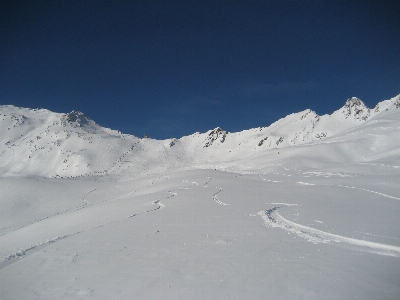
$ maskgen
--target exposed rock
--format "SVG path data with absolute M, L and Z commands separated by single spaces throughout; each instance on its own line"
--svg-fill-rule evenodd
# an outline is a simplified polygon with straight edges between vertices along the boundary
M 354 97 L 348 99 L 345 104 L 340 111 L 343 115 L 344 115 L 345 119 L 352 117 L 356 120 L 360 120 L 365 121 L 369 118 L 370 114 L 370 109 L 365 105 L 363 101 L 358 98 Z
M 264 142 L 269 138 L 267 137 L 265 137 L 265 138 L 261 140 L 258 144 L 258 146 L 262 146 Z
M 73 127 L 81 127 L 88 124 L 90 120 L 84 113 L 77 111 L 72 111 L 71 113 L 65 114 L 61 117 L 61 125 L 64 127 L 68 125 L 68 124 Z
M 210 146 L 216 141 L 220 141 L 218 142 L 223 143 L 225 140 L 227 133 L 227 132 L 223 130 L 219 127 L 218 127 L 213 130 L 210 131 L 205 141 L 203 148 L 205 148 Z

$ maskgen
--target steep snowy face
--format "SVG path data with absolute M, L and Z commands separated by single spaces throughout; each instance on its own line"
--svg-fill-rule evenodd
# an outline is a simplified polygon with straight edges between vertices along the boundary
M 349 120 L 353 123 L 361 123 L 365 121 L 369 118 L 370 114 L 370 109 L 365 105 L 363 101 L 358 98 L 354 97 L 348 99 L 343 107 L 339 110 L 334 113 L 335 114 L 339 116 Z
M 269 148 L 276 147 L 281 147 L 295 145 L 305 143 L 313 140 L 313 136 L 314 129 L 320 118 L 314 111 L 308 109 L 298 113 L 294 113 L 274 123 L 270 126 L 268 128 L 271 137 L 274 142 L 269 144 Z

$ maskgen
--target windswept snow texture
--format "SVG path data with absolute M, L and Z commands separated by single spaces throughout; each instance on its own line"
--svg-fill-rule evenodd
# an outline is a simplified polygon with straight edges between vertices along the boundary
M 400 102 L 398 97 L 378 103 L 375 109 L 369 109 L 357 98 L 350 98 L 343 108 L 330 115 L 318 116 L 310 110 L 288 116 L 267 127 L 232 134 L 218 128 L 203 134 L 199 133 L 178 139 L 159 141 L 147 138 L 141 139 L 101 127 L 82 113 L 57 114 L 44 110 L 34 110 L 5 106 L 1 107 L 0 214 L 0 299 L 400 299 Z

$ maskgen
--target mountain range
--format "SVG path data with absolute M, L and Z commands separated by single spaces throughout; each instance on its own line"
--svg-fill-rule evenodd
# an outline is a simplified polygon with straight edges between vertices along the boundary
M 354 160 L 360 159 L 367 154 L 371 155 L 375 146 L 384 142 L 370 139 L 368 145 L 358 143 L 352 151 L 343 152 L 339 141 L 350 137 L 355 129 L 367 133 L 369 124 L 382 121 L 388 116 L 395 119 L 400 119 L 400 95 L 391 99 L 380 102 L 372 110 L 356 97 L 349 98 L 344 106 L 330 114 L 320 116 L 310 109 L 291 114 L 266 127 L 255 128 L 238 132 L 228 132 L 218 127 L 205 133 L 197 133 L 177 139 L 157 140 L 149 138 L 140 138 L 107 128 L 101 126 L 81 112 L 57 113 L 44 109 L 33 109 L 16 107 L 11 105 L 0 106 L 0 174 L 8 176 L 25 175 L 34 175 L 46 177 L 72 177 L 92 175 L 122 174 L 136 176 L 170 170 L 178 170 L 196 168 L 234 169 L 246 157 L 266 154 L 273 155 L 289 153 L 293 146 L 337 143 L 337 152 Z
M 31 109 L 8 106 L 0 106 L 0 299 L 272 299 L 400 299 L 400 187 L 400 94 L 369 109 L 359 98 L 349 98 L 341 108 L 329 115 L 318 116 L 312 109 L 291 114 L 268 126 L 231 133 L 219 128 L 174 139 L 159 140 L 137 137 L 102 127 L 81 112 L 56 113 L 43 109 Z

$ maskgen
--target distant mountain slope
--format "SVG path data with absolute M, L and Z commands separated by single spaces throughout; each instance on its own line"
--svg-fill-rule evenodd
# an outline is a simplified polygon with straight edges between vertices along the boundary
M 0 111 L 0 118 L 1 124 L 0 128 L 1 140 L 0 150 L 1 160 L 0 170 L 1 174 L 13 175 L 18 174 L 50 176 L 76 176 L 89 173 L 102 172 L 108 168 L 140 139 L 124 134 L 100 126 L 80 112 L 73 112 L 66 114 L 54 113 L 44 109 L 35 110 L 10 106 L 1 106 Z
M 266 127 L 256 128 L 230 134 L 219 127 L 204 133 L 197 133 L 177 139 L 164 140 L 142 139 L 100 126 L 81 112 L 73 112 L 66 114 L 55 113 L 44 109 L 34 109 L 20 108 L 9 105 L 0 106 L 0 175 L 6 176 L 21 175 L 35 175 L 51 177 L 64 177 L 109 174 L 127 174 L 134 176 L 171 170 L 199 167 L 218 168 L 222 163 L 232 165 L 231 161 L 238 161 L 256 153 L 267 154 L 269 149 L 277 149 L 314 142 L 330 143 L 338 136 L 346 136 L 352 129 L 361 126 L 373 126 L 378 119 L 388 117 L 400 120 L 400 94 L 392 99 L 379 102 L 372 111 L 359 99 L 354 97 L 347 100 L 344 106 L 330 115 L 318 116 L 312 109 L 289 115 Z M 374 151 L 368 150 L 372 156 L 379 157 L 381 152 L 392 155 L 389 150 L 380 145 L 388 141 L 375 141 Z M 398 135 L 395 130 L 391 138 L 398 139 Z M 365 130 L 365 136 L 370 134 Z
M 342 131 L 359 125 L 370 119 L 384 110 L 393 109 L 400 106 L 400 95 L 389 100 L 383 101 L 378 104 L 372 111 L 359 99 L 354 97 L 347 100 L 344 106 L 330 115 L 326 115 L 320 116 L 313 111 L 309 109 L 296 113 L 291 114 L 279 120 L 267 127 L 262 127 L 243 131 L 236 133 L 228 133 L 219 128 L 209 131 L 203 141 L 203 147 L 221 147 L 223 143 L 226 148 L 230 148 L 234 149 L 241 148 L 247 148 L 251 149 L 259 147 L 264 149 L 279 148 L 306 143 L 332 136 Z

